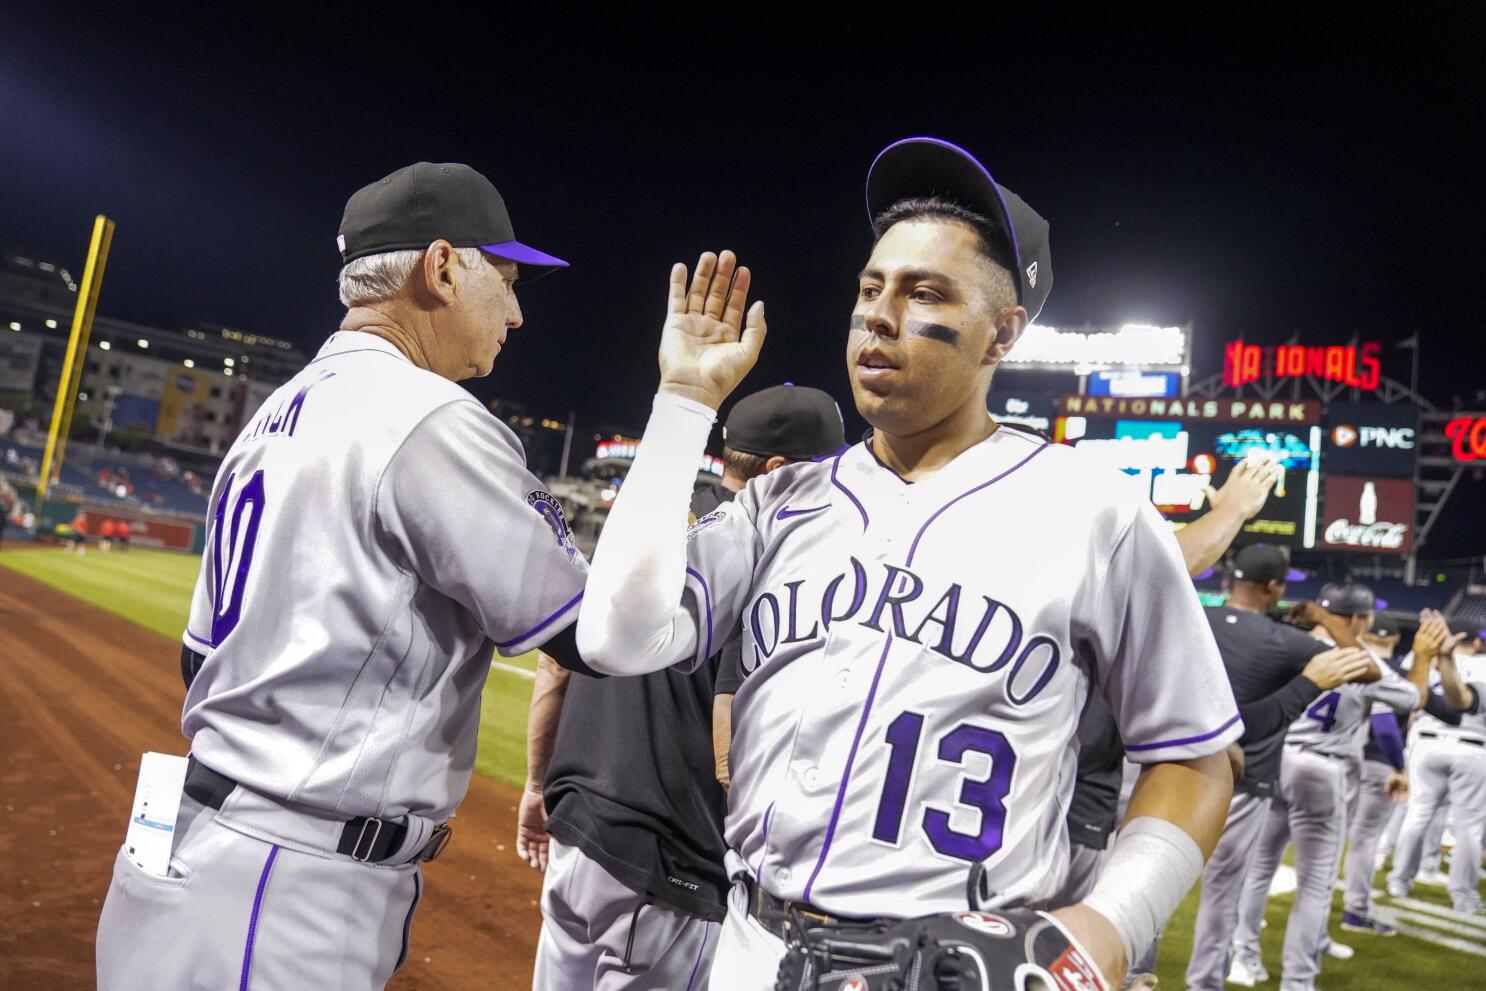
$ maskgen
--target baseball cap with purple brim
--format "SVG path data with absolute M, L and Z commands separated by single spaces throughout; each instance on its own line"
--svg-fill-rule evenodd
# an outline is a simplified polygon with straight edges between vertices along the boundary
M 464 164 L 420 162 L 399 170 L 357 191 L 347 202 L 337 241 L 343 263 L 382 252 L 425 248 L 439 238 L 458 248 L 478 248 L 492 256 L 517 263 L 519 281 L 525 283 L 569 264 L 565 261 L 518 241 L 502 196 L 484 175 Z
M 1035 320 L 1047 298 L 1053 282 L 1050 254 L 1050 224 L 1013 192 L 998 184 L 984 165 L 966 150 L 945 140 L 929 137 L 912 137 L 892 143 L 879 153 L 868 172 L 866 195 L 870 223 L 900 200 L 932 196 L 947 199 L 987 217 L 1005 237 L 1004 248 L 1008 250 L 1019 304 L 1027 310 L 1029 322 Z

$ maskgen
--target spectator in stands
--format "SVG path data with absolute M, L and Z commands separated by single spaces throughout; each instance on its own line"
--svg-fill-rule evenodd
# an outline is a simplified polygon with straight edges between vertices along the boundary
M 16 499 L 12 490 L 4 481 L 0 479 L 0 543 L 3 543 L 3 539 L 5 528 L 16 505 Z
M 111 552 L 113 542 L 118 526 L 112 518 L 105 518 L 99 526 L 99 550 L 105 553 Z
M 71 550 L 75 550 L 79 556 L 86 556 L 86 539 L 87 535 L 85 514 L 79 510 L 70 524 L 72 546 Z
M 118 541 L 121 551 L 127 551 L 129 547 L 132 534 L 132 528 L 130 522 L 126 519 L 120 519 L 117 525 L 117 533 Z

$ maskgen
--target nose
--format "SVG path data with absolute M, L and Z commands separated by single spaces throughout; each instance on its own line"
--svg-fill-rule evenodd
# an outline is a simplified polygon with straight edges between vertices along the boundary
M 900 317 L 885 293 L 865 304 L 859 316 L 862 328 L 872 335 L 889 339 L 895 339 L 899 336 Z
M 513 291 L 511 295 L 510 305 L 507 316 L 506 323 L 507 327 L 512 329 L 519 328 L 523 322 L 523 317 L 518 298 Z

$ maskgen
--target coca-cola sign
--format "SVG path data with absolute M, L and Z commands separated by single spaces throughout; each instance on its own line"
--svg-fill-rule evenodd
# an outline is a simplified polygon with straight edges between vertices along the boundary
M 1408 554 L 1412 548 L 1414 521 L 1414 489 L 1411 481 L 1340 476 L 1326 476 L 1320 547 L 1333 550 L 1346 550 L 1369 553 Z

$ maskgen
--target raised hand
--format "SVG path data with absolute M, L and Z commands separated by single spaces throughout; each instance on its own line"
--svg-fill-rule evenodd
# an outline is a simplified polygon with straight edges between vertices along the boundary
M 751 279 L 749 269 L 737 266 L 735 254 L 725 250 L 719 256 L 708 252 L 701 255 L 688 288 L 686 265 L 677 263 L 671 273 L 667 312 L 659 353 L 661 391 L 679 395 L 717 409 L 755 364 L 767 330 L 762 300 L 747 309 L 747 296 Z
M 1205 489 L 1209 503 L 1215 509 L 1233 510 L 1246 520 L 1251 519 L 1263 508 L 1271 491 L 1284 474 L 1284 469 L 1280 464 L 1269 460 L 1257 461 L 1245 459 L 1236 465 L 1221 489 L 1215 489 L 1209 485 Z
M 1440 658 L 1453 658 L 1453 651 L 1465 637 L 1464 632 L 1452 635 L 1443 614 L 1435 610 L 1426 609 L 1420 612 L 1420 626 L 1414 640 L 1415 661 L 1428 663 Z

